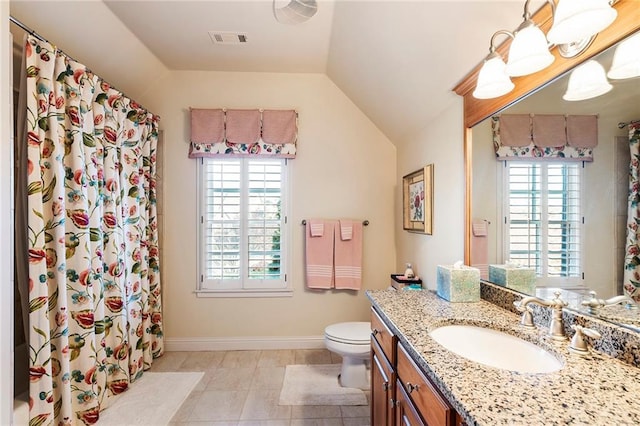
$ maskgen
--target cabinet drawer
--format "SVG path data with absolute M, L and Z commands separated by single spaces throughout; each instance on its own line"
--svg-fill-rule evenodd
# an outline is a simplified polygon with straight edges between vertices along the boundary
M 396 396 L 397 400 L 396 411 L 396 420 L 395 424 L 398 426 L 424 426 L 425 424 L 420 416 L 417 412 L 415 407 L 409 398 L 401 382 L 397 379 L 396 386 Z
M 395 353 L 396 341 L 395 337 L 389 328 L 385 324 L 377 312 L 372 307 L 371 312 L 371 321 L 372 335 L 380 346 L 385 355 L 391 364 L 391 365 L 395 365 L 396 355 Z
M 423 375 L 419 368 L 410 357 L 401 344 L 398 344 L 397 355 L 397 372 L 399 379 L 416 407 L 417 411 L 421 413 L 424 419 L 429 426 L 449 426 L 453 424 L 455 417 L 455 412 L 449 404 L 440 394 L 428 378 Z

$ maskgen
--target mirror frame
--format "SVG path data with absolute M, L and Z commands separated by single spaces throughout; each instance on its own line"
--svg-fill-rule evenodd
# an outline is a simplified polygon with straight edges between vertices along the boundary
M 552 47 L 551 52 L 555 58 L 554 62 L 546 69 L 530 75 L 511 78 L 515 85 L 514 90 L 507 94 L 498 98 L 481 100 L 473 97 L 472 93 L 476 85 L 478 74 L 482 65 L 482 61 L 454 87 L 453 91 L 463 97 L 464 135 L 464 165 L 465 181 L 464 200 L 465 212 L 464 235 L 464 260 L 467 265 L 471 265 L 472 181 L 472 127 L 518 101 L 556 79 L 579 64 L 595 56 L 640 29 L 640 10 L 636 0 L 619 0 L 612 6 L 619 12 L 616 20 L 608 27 L 597 35 L 590 46 L 582 53 L 572 58 L 564 58 L 559 54 L 557 46 Z M 552 15 L 551 6 L 547 3 L 532 15 L 532 20 L 539 25 L 543 32 L 547 33 L 552 23 Z M 509 39 L 498 46 L 497 51 L 505 59 L 511 43 Z

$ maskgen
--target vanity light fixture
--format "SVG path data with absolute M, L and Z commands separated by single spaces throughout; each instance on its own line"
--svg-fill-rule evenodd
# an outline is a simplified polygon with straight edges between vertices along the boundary
M 640 76 L 640 31 L 621 42 L 615 50 L 611 67 L 607 75 L 611 79 L 626 79 Z
M 479 99 L 486 99 L 498 97 L 507 94 L 515 87 L 509 76 L 523 76 L 542 70 L 551 64 L 555 58 L 549 51 L 549 43 L 558 45 L 559 53 L 566 57 L 576 56 L 587 48 L 597 33 L 611 24 L 617 18 L 617 12 L 607 0 L 557 0 L 557 4 L 552 0 L 546 0 L 552 7 L 553 25 L 546 37 L 540 29 L 532 20 L 528 9 L 530 0 L 526 0 L 525 4 L 522 24 L 513 32 L 501 30 L 492 35 L 489 54 L 485 59 L 479 74 L 473 96 Z M 508 62 L 503 67 L 504 61 L 496 51 L 493 40 L 497 34 L 505 34 L 513 38 L 508 55 Z
M 531 74 L 545 68 L 551 64 L 555 58 L 549 51 L 549 47 L 544 34 L 540 28 L 530 19 L 529 4 L 530 0 L 526 0 L 524 8 L 523 21 L 513 34 L 513 40 L 509 49 L 508 60 L 506 67 L 506 71 L 509 76 L 521 76 Z
M 479 73 L 476 87 L 473 93 L 474 97 L 480 99 L 488 99 L 498 97 L 508 93 L 515 87 L 508 75 L 506 71 L 506 65 L 499 53 L 495 52 L 494 40 L 496 36 L 503 34 L 513 37 L 512 32 L 501 30 L 493 34 L 490 43 L 490 53 L 485 59 L 484 63 Z
M 288 24 L 299 24 L 307 21 L 316 14 L 318 6 L 316 0 L 290 0 L 286 6 L 280 7 L 275 6 L 277 0 L 273 0 L 273 12 L 275 17 L 278 22 Z
M 557 5 L 553 4 L 553 0 L 546 0 L 552 5 L 553 11 L 553 24 L 547 35 L 548 41 L 556 45 L 567 44 L 590 38 L 610 25 L 617 18 L 617 12 L 611 5 L 608 0 L 559 0 Z
M 575 68 L 570 75 L 567 90 L 562 99 L 568 101 L 580 101 L 596 97 L 604 94 L 608 92 L 612 89 L 612 85 L 607 80 L 603 66 L 598 62 L 594 60 L 590 60 Z

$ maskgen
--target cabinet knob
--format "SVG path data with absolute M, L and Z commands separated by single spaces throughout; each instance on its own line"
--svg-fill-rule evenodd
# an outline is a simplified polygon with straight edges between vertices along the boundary
M 389 387 L 389 382 L 384 382 L 382 386 L 384 392 L 388 391 Z
M 419 389 L 419 385 L 415 385 L 410 383 L 411 382 L 407 382 L 406 387 L 406 389 L 408 393 L 412 393 L 415 389 L 416 391 Z
M 372 328 L 372 334 L 375 336 L 379 334 L 379 331 L 378 330 L 374 328 L 373 330 Z

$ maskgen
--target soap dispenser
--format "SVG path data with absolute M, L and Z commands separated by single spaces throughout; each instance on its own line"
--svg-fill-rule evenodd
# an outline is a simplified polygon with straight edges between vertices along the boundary
M 412 268 L 412 267 L 411 263 L 406 263 L 406 268 L 404 273 L 404 277 L 407 279 L 413 279 L 415 276 L 415 274 Z

